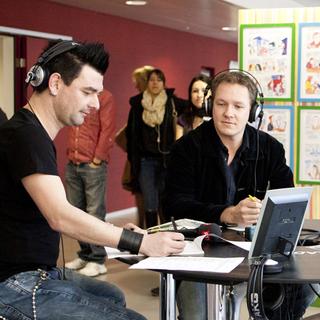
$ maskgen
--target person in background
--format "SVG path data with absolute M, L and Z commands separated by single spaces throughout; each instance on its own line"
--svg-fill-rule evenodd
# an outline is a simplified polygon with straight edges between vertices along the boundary
M 155 69 L 153 66 L 146 65 L 135 69 L 132 74 L 132 81 L 135 87 L 139 93 L 143 92 L 146 90 L 147 86 L 148 73 Z
M 188 90 L 189 106 L 178 118 L 177 125 L 176 134 L 176 138 L 178 139 L 185 134 L 194 129 L 204 122 L 203 117 L 207 116 L 205 108 L 203 107 L 205 99 L 204 95 L 207 87 L 210 86 L 211 80 L 210 78 L 204 75 L 198 75 L 191 80 Z
M 110 152 L 114 142 L 115 130 L 115 103 L 112 95 L 108 90 L 103 90 L 99 97 L 99 102 L 100 106 L 99 110 L 92 110 L 86 117 L 82 125 L 78 126 L 72 126 L 68 128 L 68 143 L 67 154 L 69 161 L 66 167 L 66 172 L 65 176 L 67 199 L 73 205 L 104 221 L 106 213 L 105 198 L 106 188 L 107 166 L 110 159 Z M 106 253 L 104 247 L 83 242 L 79 242 L 80 248 L 78 252 L 78 258 L 66 264 L 66 267 L 75 270 L 79 270 L 79 273 L 89 276 L 95 276 L 106 273 L 105 259 Z
M 271 136 L 247 124 L 248 120 L 255 122 L 258 89 L 252 79 L 242 72 L 232 72 L 228 71 L 218 74 L 212 81 L 212 95 L 213 103 L 212 120 L 204 123 L 200 126 L 179 139 L 172 148 L 168 165 L 164 206 L 164 212 L 167 219 L 173 215 L 176 219 L 187 218 L 223 225 L 231 225 L 247 226 L 257 223 L 262 201 L 268 188 L 273 189 L 294 187 L 292 170 L 286 165 L 285 153 L 283 145 Z M 177 302 L 181 320 L 207 320 L 206 295 L 206 284 L 194 282 L 182 281 L 177 292 Z M 288 312 L 293 316 L 289 319 L 300 319 L 309 305 L 316 298 L 309 285 L 285 285 L 286 294 L 283 306 L 274 311 L 268 310 L 269 319 L 275 320 L 286 319 Z M 242 287 L 234 286 L 238 296 L 245 293 Z M 255 201 L 251 200 L 247 195 L 255 195 Z
M 184 247 L 183 235 L 175 232 L 166 232 L 149 234 L 130 223 L 125 229 L 102 221 L 69 203 L 57 168 L 56 151 L 53 141 L 63 126 L 80 126 L 91 110 L 99 109 L 98 95 L 103 91 L 103 78 L 109 63 L 109 56 L 101 43 L 80 43 L 64 40 L 46 48 L 28 74 L 26 81 L 34 87 L 34 91 L 25 106 L 17 111 L 13 117 L 0 127 L 0 232 L 2 240 L 0 247 L 0 317 L 7 319 L 39 319 L 44 320 L 59 319 L 70 320 L 74 319 L 109 320 L 117 319 L 130 320 L 143 320 L 143 316 L 127 308 L 123 293 L 114 285 L 82 275 L 71 270 L 57 267 L 60 235 L 64 234 L 81 242 L 113 247 L 133 253 L 141 253 L 148 256 L 162 256 L 180 253 Z
M 135 199 L 136 204 L 138 211 L 138 225 L 141 229 L 145 227 L 144 210 L 143 200 L 141 192 L 132 188 L 131 182 L 131 168 L 130 161 L 126 160 L 124 171 L 122 175 L 122 185 L 124 189 L 133 192 Z M 147 87 L 147 79 L 148 73 L 154 69 L 154 67 L 145 65 L 147 66 L 140 67 L 135 69 L 132 74 L 132 81 L 136 89 L 138 90 L 139 94 L 143 92 Z M 127 152 L 127 141 L 125 132 L 127 125 L 123 126 L 117 133 L 115 139 L 116 144 L 125 152 Z M 129 101 L 134 100 L 136 96 L 132 96 Z
M 6 113 L 0 108 L 0 125 L 8 120 Z
M 130 99 L 131 108 L 129 114 L 126 131 L 128 159 L 131 165 L 132 184 L 135 191 L 141 191 L 143 199 L 145 216 L 145 223 L 147 228 L 158 224 L 158 216 L 160 213 L 160 200 L 163 191 L 167 159 L 170 153 L 171 148 L 175 140 L 175 134 L 177 112 L 175 108 L 175 103 L 174 89 L 166 89 L 165 84 L 165 74 L 159 69 L 155 69 L 148 73 L 147 84 L 146 90 L 140 94 Z

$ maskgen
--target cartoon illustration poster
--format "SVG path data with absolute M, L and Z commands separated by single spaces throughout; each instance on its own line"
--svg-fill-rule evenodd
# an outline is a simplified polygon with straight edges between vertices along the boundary
M 298 93 L 298 100 L 308 102 L 315 102 L 320 101 L 320 23 L 300 23 L 299 26 L 299 60 Z
M 249 72 L 257 79 L 260 84 L 266 100 L 290 101 L 293 100 L 293 81 L 294 41 L 294 24 L 265 24 L 261 25 L 240 25 L 240 68 Z
M 273 106 L 269 105 L 264 107 L 264 116 L 261 125 L 260 130 L 261 130 L 271 135 L 284 145 L 285 152 L 286 162 L 293 170 L 293 148 L 294 124 L 294 111 L 293 106 Z
M 298 107 L 298 159 L 297 174 L 299 183 L 309 183 L 320 184 L 320 107 Z

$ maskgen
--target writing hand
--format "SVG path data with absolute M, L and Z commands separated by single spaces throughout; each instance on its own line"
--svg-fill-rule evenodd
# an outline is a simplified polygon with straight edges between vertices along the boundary
M 159 233 L 149 234 L 144 236 L 140 249 L 140 252 L 148 256 L 166 256 L 182 252 L 185 246 L 184 237 L 181 233 L 169 232 L 157 232 Z

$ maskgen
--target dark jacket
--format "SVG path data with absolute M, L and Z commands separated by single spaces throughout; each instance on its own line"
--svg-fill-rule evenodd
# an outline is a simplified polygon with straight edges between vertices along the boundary
M 256 172 L 256 190 L 254 190 L 255 165 L 257 150 L 257 132 L 255 128 L 247 125 L 242 144 L 243 151 L 240 156 L 240 162 L 238 174 L 235 178 L 236 192 L 233 204 L 227 204 L 227 195 L 226 178 L 222 156 L 219 156 L 222 143 L 215 130 L 212 120 L 206 122 L 177 141 L 171 152 L 167 170 L 167 179 L 164 206 L 166 218 L 173 216 L 178 219 L 183 218 L 189 218 L 209 222 L 220 223 L 220 215 L 225 208 L 231 205 L 235 205 L 250 194 L 260 199 L 264 198 L 267 188 L 274 189 L 294 186 L 293 181 L 293 175 L 290 169 L 286 164 L 283 145 L 271 136 L 261 131 L 258 132 L 259 138 L 259 155 Z
M 4 111 L 0 108 L 0 125 L 8 120 L 6 115 Z
M 147 126 L 151 136 L 153 136 L 156 144 L 156 129 L 153 130 L 144 123 L 142 118 L 143 108 L 141 103 L 143 96 L 143 92 L 133 97 L 131 97 L 129 101 L 131 106 L 126 130 L 128 159 L 131 165 L 132 185 L 133 190 L 139 190 L 138 179 L 140 171 L 140 159 L 147 155 L 143 147 L 142 127 Z M 164 118 L 162 123 L 160 126 L 160 133 L 161 139 L 159 147 L 161 151 L 165 151 L 163 155 L 162 153 L 155 154 L 155 156 L 162 159 L 165 167 L 165 165 L 168 155 L 175 140 L 176 113 L 178 112 L 173 110 L 177 108 L 180 110 L 182 100 L 174 96 L 174 89 L 166 89 L 168 99 L 167 99 Z M 174 107 L 172 102 L 172 101 L 174 101 Z

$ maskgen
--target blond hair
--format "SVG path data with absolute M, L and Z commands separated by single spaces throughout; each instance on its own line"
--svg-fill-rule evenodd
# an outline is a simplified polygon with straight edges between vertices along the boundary
M 147 65 L 135 69 L 132 74 L 132 78 L 136 85 L 137 89 L 141 92 L 142 92 L 146 89 L 147 85 L 148 74 L 153 70 L 155 69 L 154 67 Z

